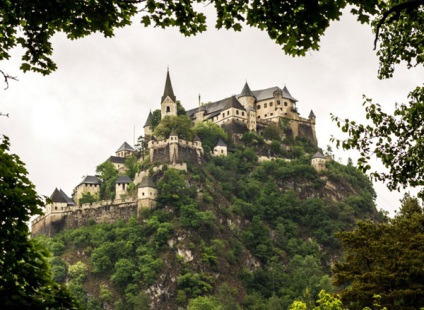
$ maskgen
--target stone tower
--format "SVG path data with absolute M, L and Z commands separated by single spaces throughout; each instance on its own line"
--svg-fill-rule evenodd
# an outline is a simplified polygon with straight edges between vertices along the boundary
M 166 79 L 164 91 L 163 95 L 161 99 L 161 119 L 162 119 L 166 116 L 176 116 L 177 114 L 177 108 L 176 97 L 174 94 L 170 77 L 169 73 L 169 69 L 168 68 Z

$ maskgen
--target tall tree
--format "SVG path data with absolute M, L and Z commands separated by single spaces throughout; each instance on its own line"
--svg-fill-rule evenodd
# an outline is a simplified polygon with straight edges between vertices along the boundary
M 336 263 L 333 269 L 335 285 L 342 287 L 341 295 L 343 303 L 351 309 L 360 309 L 373 304 L 373 296 L 377 294 L 381 297 L 379 301 L 382 306 L 388 309 L 418 309 L 424 306 L 424 284 L 422 280 L 424 276 L 424 271 L 422 263 L 424 259 L 424 211 L 418 200 L 409 196 L 405 196 L 399 213 L 387 223 L 359 222 L 356 230 L 349 232 L 342 232 L 338 235 L 345 253 L 343 260 Z
M 36 192 L 34 186 L 27 177 L 27 171 L 18 156 L 9 152 L 9 141 L 7 137 L 3 136 L 0 146 L 0 255 L 0 297 L 1 303 L 5 308 L 38 309 L 73 309 L 77 307 L 66 289 L 54 282 L 46 258 L 50 253 L 39 243 L 29 238 L 29 233 L 27 224 L 31 216 L 42 215 L 43 202 Z

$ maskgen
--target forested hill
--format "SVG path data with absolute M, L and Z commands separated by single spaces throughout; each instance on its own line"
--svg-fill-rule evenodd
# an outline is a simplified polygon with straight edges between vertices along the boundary
M 157 183 L 158 193 L 157 209 L 143 211 L 139 219 L 109 224 L 93 225 L 63 232 L 51 239 L 39 237 L 55 255 L 50 260 L 55 280 L 66 283 L 85 309 L 198 309 L 193 306 L 202 304 L 211 306 L 203 309 L 287 309 L 296 297 L 308 302 L 315 301 L 320 290 L 332 291 L 330 266 L 341 254 L 335 232 L 354 228 L 357 220 L 369 218 L 378 221 L 381 217 L 374 205 L 375 193 L 369 180 L 352 165 L 345 166 L 333 161 L 328 162 L 326 170 L 318 172 L 311 166 L 311 158 L 315 149 L 301 145 L 293 146 L 292 160 L 282 159 L 258 162 L 258 146 L 251 141 L 225 157 L 206 158 L 202 165 L 189 164 L 187 172 L 176 170 L 169 166 L 155 172 L 150 168 L 151 178 Z

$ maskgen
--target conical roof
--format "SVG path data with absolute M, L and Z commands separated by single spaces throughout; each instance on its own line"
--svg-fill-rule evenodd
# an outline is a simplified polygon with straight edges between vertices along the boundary
M 124 142 L 121 146 L 116 152 L 125 151 L 123 150 L 131 151 L 135 151 L 133 147 L 132 147 L 126 142 Z
M 309 118 L 316 118 L 315 114 L 314 113 L 312 109 L 309 115 Z
M 153 116 L 151 111 L 150 111 L 146 121 L 144 127 L 152 126 L 152 120 Z
M 246 82 L 239 96 L 238 96 L 239 98 L 245 96 L 249 96 L 254 97 L 254 96 L 247 82 Z
M 286 98 L 291 100 L 295 102 L 299 101 L 298 100 L 291 96 L 291 95 L 286 86 L 285 85 L 282 91 L 283 95 L 283 98 Z
M 176 97 L 174 94 L 170 77 L 169 70 L 167 70 L 167 73 L 165 86 L 163 95 L 161 99 L 161 102 L 164 102 L 165 99 L 168 95 L 175 103 L 176 101 Z

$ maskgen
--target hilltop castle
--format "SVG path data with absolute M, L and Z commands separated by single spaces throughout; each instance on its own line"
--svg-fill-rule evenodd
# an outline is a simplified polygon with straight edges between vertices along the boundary
M 106 222 L 112 222 L 118 219 L 126 220 L 133 216 L 139 216 L 141 208 L 155 208 L 157 192 L 156 186 L 146 170 L 138 172 L 133 180 L 123 174 L 125 170 L 125 159 L 137 153 L 133 147 L 124 142 L 113 155 L 107 159 L 121 175 L 117 179 L 115 183 L 115 199 L 111 201 L 99 201 L 102 181 L 96 176 L 86 176 L 73 190 L 72 199 L 61 190 L 56 189 L 50 197 L 51 201 L 46 207 L 45 214 L 32 221 L 32 235 L 40 234 L 53 235 L 64 229 L 87 225 L 92 221 L 97 223 Z M 283 89 L 275 87 L 252 91 L 246 82 L 240 94 L 202 105 L 186 112 L 193 124 L 200 122 L 211 122 L 220 126 L 230 134 L 235 136 L 250 131 L 263 135 L 268 126 L 284 126 L 284 135 L 292 138 L 301 137 L 307 138 L 317 145 L 315 126 L 316 118 L 312 110 L 307 118 L 301 117 L 296 106 L 297 101 L 284 85 Z M 204 152 L 201 140 L 196 136 L 191 142 L 181 138 L 173 130 L 167 138 L 157 139 L 154 135 L 154 130 L 152 120 L 153 116 L 150 112 L 143 128 L 147 142 L 147 152 L 151 162 L 169 164 L 175 169 L 187 170 L 186 162 L 202 163 Z M 164 92 L 161 98 L 161 120 L 167 116 L 177 116 L 178 103 L 172 86 L 169 69 L 166 76 Z M 220 139 L 211 153 L 212 156 L 226 156 L 228 152 L 227 145 Z M 312 160 L 312 166 L 318 170 L 325 169 L 324 155 L 316 153 Z M 92 203 L 80 204 L 84 195 L 89 195 L 98 201 Z M 131 183 L 137 186 L 135 195 L 129 195 L 128 188 Z

